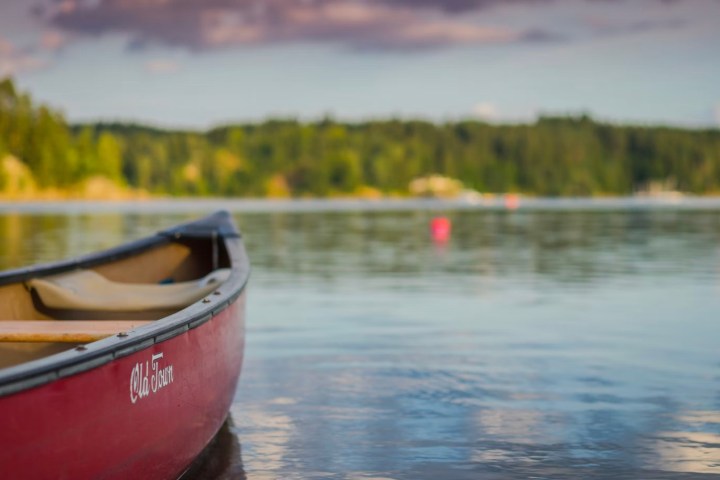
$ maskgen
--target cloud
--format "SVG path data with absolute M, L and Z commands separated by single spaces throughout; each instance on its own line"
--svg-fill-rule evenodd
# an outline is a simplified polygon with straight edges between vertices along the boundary
M 46 61 L 36 57 L 24 50 L 18 48 L 13 44 L 0 36 L 0 77 L 15 75 L 19 73 L 38 69 L 46 66 Z
M 496 107 L 494 104 L 487 102 L 481 102 L 474 105 L 472 109 L 472 114 L 477 117 L 484 120 L 489 121 L 494 120 L 498 118 L 498 112 Z
M 486 10 L 503 8 L 515 4 L 541 8 L 546 4 L 558 4 L 560 0 L 44 0 L 44 4 L 32 10 L 54 28 L 75 34 L 90 35 L 120 33 L 129 36 L 129 48 L 135 50 L 155 43 L 199 50 L 238 46 L 300 42 L 312 42 L 338 44 L 355 49 L 426 49 L 462 45 L 476 45 L 517 41 L 534 42 L 566 40 L 561 34 L 537 26 L 523 30 L 500 25 L 484 25 L 482 16 Z M 677 22 L 644 20 L 617 26 L 601 18 L 587 20 L 582 27 L 597 35 L 611 35 L 677 26 Z M 583 0 L 589 2 L 615 3 L 619 0 Z M 653 0 L 662 4 L 669 0 Z
M 553 0 L 382 0 L 382 3 L 399 6 L 412 7 L 430 8 L 443 11 L 449 13 L 461 13 L 493 7 L 511 4 L 540 4 L 549 3 Z
M 629 34 L 636 34 L 660 30 L 673 30 L 685 26 L 687 22 L 678 18 L 660 19 L 647 19 L 636 21 L 625 22 L 616 20 L 611 20 L 604 17 L 595 16 L 587 18 L 583 23 L 592 33 L 598 36 L 613 36 Z
M 68 41 L 68 37 L 62 33 L 56 30 L 50 30 L 43 32 L 43 33 L 40 39 L 40 47 L 48 51 L 56 51 L 62 48 Z
M 568 38 L 564 35 L 557 33 L 541 29 L 531 29 L 526 31 L 522 35 L 521 40 L 532 43 L 537 43 L 560 42 L 568 40 Z
M 145 70 L 150 73 L 157 74 L 166 74 L 175 72 L 179 70 L 180 66 L 177 62 L 171 60 L 161 59 L 149 61 L 144 64 Z
M 299 41 L 333 43 L 359 49 L 377 48 L 412 49 L 515 41 L 524 39 L 527 32 L 515 31 L 507 27 L 483 25 L 455 14 L 468 8 L 476 8 L 500 2 L 492 1 L 461 2 L 456 0 L 448 3 L 423 0 L 417 3 L 394 0 L 268 0 L 261 1 L 231 0 L 99 0 L 87 1 L 63 0 L 34 10 L 53 27 L 69 32 L 88 35 L 97 35 L 111 32 L 128 34 L 133 48 L 142 47 L 152 42 L 198 50 L 230 46 L 287 43 Z
M 719 102 L 714 106 L 714 110 L 713 113 L 716 126 L 720 127 L 720 102 Z

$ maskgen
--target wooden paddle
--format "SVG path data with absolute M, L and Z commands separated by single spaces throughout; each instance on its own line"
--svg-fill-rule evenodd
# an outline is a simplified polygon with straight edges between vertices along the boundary
M 51 320 L 47 321 L 33 321 L 0 321 L 0 342 L 36 342 L 87 343 L 128 331 L 152 322 L 150 321 L 102 320 L 64 321 Z

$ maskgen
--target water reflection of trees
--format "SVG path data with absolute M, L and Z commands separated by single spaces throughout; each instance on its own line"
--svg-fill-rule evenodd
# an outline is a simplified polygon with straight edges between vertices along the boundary
M 714 274 L 717 257 L 716 246 L 720 238 L 720 212 L 665 212 L 639 211 L 617 212 L 515 212 L 460 211 L 447 213 L 453 219 L 453 237 L 449 245 L 441 251 L 433 247 L 427 229 L 432 212 L 376 212 L 243 214 L 239 217 L 245 229 L 255 267 L 262 273 L 280 274 L 295 281 L 302 276 L 330 279 L 380 277 L 450 274 L 454 276 L 523 277 L 544 276 L 560 282 L 581 283 L 615 279 L 651 273 L 655 275 L 681 275 L 690 271 L 695 275 Z
M 451 274 L 456 277 L 523 278 L 531 280 L 535 275 L 575 284 L 629 277 L 649 273 L 656 275 L 714 274 L 717 262 L 716 246 L 720 240 L 720 212 L 702 211 L 529 212 L 471 211 L 444 212 L 454 221 L 452 241 L 442 249 L 434 248 L 428 233 L 428 220 L 438 213 L 423 211 L 405 212 L 265 213 L 236 215 L 246 237 L 256 273 L 274 275 L 294 281 L 303 276 L 326 280 L 370 277 L 403 279 L 410 276 Z M 110 212 L 99 214 L 0 214 L 0 268 L 8 268 L 73 256 L 108 247 L 151 233 L 177 222 L 188 220 L 189 215 Z
M 148 215 L 140 213 L 130 213 L 114 212 L 91 214 L 22 214 L 9 212 L 0 214 L 0 269 L 14 268 L 42 262 L 47 262 L 85 254 L 114 246 L 126 241 L 154 233 L 173 224 L 192 219 L 187 215 Z

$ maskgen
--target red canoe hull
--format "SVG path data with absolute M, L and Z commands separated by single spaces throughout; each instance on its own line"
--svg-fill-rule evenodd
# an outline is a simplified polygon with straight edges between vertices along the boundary
M 47 479 L 155 479 L 176 478 L 182 474 L 220 428 L 232 402 L 243 360 L 245 311 L 245 291 L 236 300 L 206 322 L 179 335 L 82 373 L 65 377 L 0 399 L 0 478 Z

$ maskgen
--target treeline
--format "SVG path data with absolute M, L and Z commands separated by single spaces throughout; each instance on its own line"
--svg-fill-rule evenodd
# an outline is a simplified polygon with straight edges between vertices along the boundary
M 366 194 L 373 192 L 404 195 L 411 179 L 434 173 L 458 179 L 467 187 L 482 192 L 515 192 L 551 196 L 574 195 L 627 195 L 656 182 L 696 194 L 720 193 L 720 129 L 693 130 L 663 127 L 619 126 L 597 122 L 586 116 L 541 118 L 533 125 L 494 125 L 472 120 L 440 124 L 401 120 L 342 123 L 329 119 L 316 122 L 273 120 L 261 123 L 225 126 L 205 132 L 166 130 L 126 124 L 94 124 L 69 127 L 62 115 L 45 106 L 35 106 L 28 95 L 18 92 L 10 79 L 0 82 L 0 158 L 10 153 L 28 167 L 39 187 L 69 188 L 89 177 L 102 177 L 121 185 L 156 194 L 226 196 L 321 196 Z

